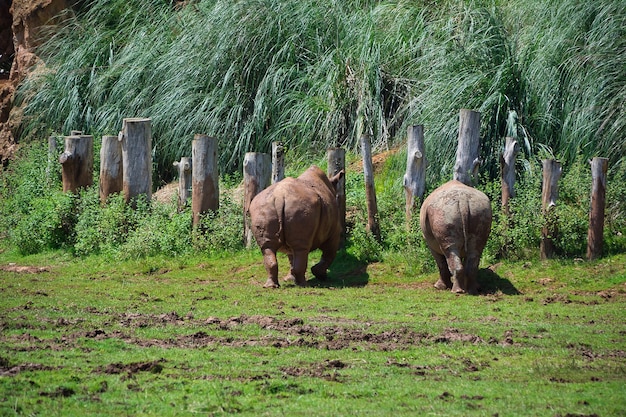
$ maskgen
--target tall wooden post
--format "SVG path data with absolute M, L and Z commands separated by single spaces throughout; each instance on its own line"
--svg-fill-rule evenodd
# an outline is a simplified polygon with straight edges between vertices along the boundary
M 133 200 L 140 195 L 145 195 L 148 202 L 151 200 L 152 184 L 152 146 L 151 119 L 147 118 L 125 118 L 123 121 L 123 126 L 119 136 L 122 146 L 123 178 L 123 190 L 125 201 L 134 205 Z
M 510 213 L 509 208 L 509 200 L 515 196 L 514 184 L 515 182 L 515 160 L 520 148 L 518 143 L 513 137 L 506 137 L 504 150 L 500 158 L 501 168 L 501 174 L 502 194 L 501 192 L 502 208 L 504 214 L 508 217 Z
M 345 173 L 345 149 L 341 148 L 332 148 L 327 150 L 327 163 L 328 167 L 327 172 L 329 178 L 337 174 L 343 170 Z M 341 240 L 342 246 L 345 241 L 346 231 L 346 203 L 345 180 L 345 174 L 338 182 L 336 188 L 336 200 L 338 205 L 340 222 L 341 226 L 342 234 Z
M 273 184 L 280 181 L 284 178 L 284 145 L 280 142 L 272 142 L 272 174 L 271 183 Z
M 252 234 L 249 213 L 249 208 L 253 198 L 270 184 L 271 176 L 271 155 L 264 153 L 249 152 L 245 154 L 243 165 L 244 177 L 244 242 L 248 248 L 252 246 L 254 239 Z
M 407 225 L 410 226 L 414 212 L 421 204 L 425 190 L 425 169 L 427 165 L 427 161 L 425 157 L 424 132 L 423 125 L 414 125 L 407 128 L 407 163 L 403 183 L 405 190 L 405 210 Z
M 606 176 L 608 168 L 608 158 L 595 157 L 590 161 L 591 165 L 592 180 L 591 201 L 588 235 L 587 260 L 593 260 L 602 256 L 603 244 L 604 217 L 605 207 L 606 181 Z
M 558 198 L 558 182 L 562 172 L 562 168 L 560 162 L 552 159 L 545 159 L 543 163 L 542 205 L 542 213 L 544 217 L 544 224 L 542 229 L 542 233 L 540 245 L 540 258 L 544 260 L 552 257 L 555 249 L 553 239 L 557 232 L 557 219 L 553 209 Z
M 192 192 L 192 157 L 181 157 L 181 161 L 175 161 L 172 165 L 178 169 L 179 184 L 178 185 L 178 209 L 180 210 L 186 206 L 188 201 L 191 196 Z
M 102 143 L 100 153 L 100 180 L 99 184 L 100 200 L 102 204 L 106 203 L 108 196 L 114 193 L 120 193 L 123 189 L 123 174 L 122 151 L 122 145 L 117 136 L 102 136 Z
M 480 163 L 479 155 L 480 143 L 480 113 L 476 111 L 461 109 L 459 119 L 458 143 L 453 178 L 467 185 L 471 186 L 475 185 Z
M 192 143 L 192 201 L 193 223 L 194 227 L 198 225 L 203 214 L 210 210 L 215 212 L 219 207 L 219 181 L 217 151 L 218 147 L 218 143 L 215 138 L 202 134 L 196 134 Z
M 65 150 L 59 157 L 59 161 L 62 166 L 62 174 L 63 192 L 77 192 L 79 188 L 91 186 L 93 183 L 93 136 L 65 136 Z
M 380 229 L 378 219 L 376 196 L 374 181 L 374 176 L 371 152 L 371 145 L 369 137 L 366 135 L 361 135 L 360 140 L 363 162 L 364 175 L 366 191 L 366 199 L 368 216 L 367 229 L 378 240 L 380 240 Z

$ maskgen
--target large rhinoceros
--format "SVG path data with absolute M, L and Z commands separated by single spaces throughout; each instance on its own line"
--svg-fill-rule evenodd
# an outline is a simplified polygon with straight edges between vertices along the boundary
M 451 288 L 453 292 L 476 294 L 479 288 L 476 278 L 481 255 L 490 233 L 492 220 L 492 212 L 489 198 L 482 192 L 453 179 L 435 190 L 427 197 L 422 205 L 420 213 L 420 223 L 423 235 L 431 252 L 435 259 L 441 276 L 434 286 L 439 289 Z
M 287 254 L 291 265 L 290 273 L 285 277 L 285 281 L 295 280 L 296 285 L 306 286 L 305 274 L 307 267 L 309 252 L 319 248 L 322 252 L 321 260 L 311 270 L 315 277 L 322 279 L 326 278 L 326 271 L 335 258 L 340 244 L 341 232 L 338 204 L 336 198 L 336 184 L 343 175 L 343 171 L 329 179 L 321 169 L 316 166 L 312 166 L 297 178 L 286 178 L 270 186 L 254 197 L 249 208 L 252 232 L 263 254 L 265 267 L 269 277 L 264 287 L 278 287 L 278 265 L 275 253 L 279 251 Z

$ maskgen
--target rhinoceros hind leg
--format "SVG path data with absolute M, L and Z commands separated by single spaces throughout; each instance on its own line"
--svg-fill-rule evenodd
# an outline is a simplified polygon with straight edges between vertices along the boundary
M 445 256 L 441 254 L 435 252 L 431 250 L 431 252 L 436 262 L 440 275 L 439 280 L 434 284 L 435 288 L 442 290 L 452 288 L 451 276 Z
M 263 251 L 264 265 L 266 269 L 268 275 L 268 279 L 264 285 L 265 288 L 279 288 L 278 277 L 278 265 L 276 257 L 276 252 L 269 248 L 264 248 Z
M 457 251 L 451 248 L 446 255 L 447 265 L 452 277 L 452 287 L 451 291 L 455 293 L 465 293 L 467 289 L 466 275 L 463 263 Z
M 467 257 L 465 261 L 465 271 L 467 283 L 467 293 L 474 295 L 478 294 L 480 287 L 478 281 L 477 282 L 478 269 L 480 261 L 480 255 L 473 254 Z
M 291 263 L 291 275 L 294 277 L 296 285 L 301 286 L 306 286 L 306 280 L 305 275 L 307 267 L 308 259 L 308 249 L 303 251 L 294 251 L 293 255 L 290 259 Z

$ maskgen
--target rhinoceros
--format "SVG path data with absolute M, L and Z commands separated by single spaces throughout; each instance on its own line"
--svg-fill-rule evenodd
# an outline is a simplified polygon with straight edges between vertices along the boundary
M 306 286 L 305 274 L 307 267 L 309 251 L 321 249 L 322 255 L 320 261 L 310 269 L 317 279 L 326 279 L 327 270 L 335 258 L 340 244 L 341 232 L 338 203 L 336 199 L 336 185 L 344 174 L 343 170 L 330 179 L 318 166 L 311 166 L 297 178 L 288 177 L 270 186 L 255 196 L 250 205 L 251 230 L 262 252 L 268 277 L 265 287 L 279 287 L 278 274 L 277 252 L 287 253 L 291 266 L 290 272 L 283 280 L 293 281 L 300 286 Z
M 491 230 L 492 218 L 492 212 L 489 198 L 482 192 L 453 179 L 435 190 L 424 200 L 420 212 L 420 225 L 425 240 L 438 266 L 440 277 L 434 286 L 439 289 L 450 289 L 456 293 L 465 293 L 476 294 L 479 289 L 477 278 L 479 262 Z

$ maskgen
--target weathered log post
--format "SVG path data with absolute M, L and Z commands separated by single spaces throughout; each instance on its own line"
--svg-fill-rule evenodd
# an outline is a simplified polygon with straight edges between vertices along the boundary
M 62 180 L 64 192 L 76 192 L 81 188 L 93 185 L 93 136 L 65 136 L 65 150 L 59 157 L 59 161 L 62 166 Z
M 518 143 L 513 137 L 506 137 L 504 150 L 500 158 L 501 168 L 501 182 L 502 186 L 501 199 L 502 209 L 504 213 L 508 218 L 510 214 L 509 205 L 509 199 L 515 197 L 514 182 L 515 184 L 515 160 L 520 148 Z
M 343 170 L 345 174 L 345 148 L 332 148 L 327 150 L 327 163 L 328 167 L 327 172 L 329 178 L 337 174 Z M 338 205 L 340 222 L 342 231 L 341 244 L 345 244 L 346 228 L 346 203 L 345 180 L 345 175 L 338 181 L 336 188 L 336 200 Z
M 243 165 L 244 177 L 244 242 L 249 249 L 255 240 L 252 234 L 249 213 L 250 204 L 255 196 L 264 189 L 270 185 L 271 175 L 271 156 L 265 153 L 249 152 L 245 154 Z
M 366 191 L 366 198 L 368 218 L 367 229 L 379 242 L 380 240 L 380 230 L 378 216 L 374 179 L 374 175 L 372 162 L 370 138 L 366 135 L 361 135 L 360 140 L 363 162 L 364 176 Z
M 122 145 L 117 136 L 102 136 L 102 143 L 100 153 L 100 175 L 99 186 L 100 200 L 102 204 L 106 203 L 108 196 L 114 193 L 120 193 L 123 189 L 123 175 L 122 152 Z
M 178 189 L 178 211 L 182 210 L 187 204 L 192 192 L 192 157 L 181 157 L 181 161 L 174 161 L 173 166 L 177 168 L 179 180 Z
M 151 118 L 125 118 L 123 121 L 123 126 L 119 136 L 122 146 L 123 178 L 123 191 L 125 202 L 135 204 L 135 199 L 141 195 L 145 195 L 148 202 L 151 200 L 152 184 L 152 143 L 151 122 Z
M 458 143 L 453 178 L 467 185 L 472 186 L 476 185 L 480 161 L 479 157 L 480 141 L 480 113 L 476 111 L 461 109 L 459 119 Z
M 543 260 L 551 258 L 555 250 L 553 239 L 557 233 L 557 218 L 553 209 L 558 198 L 558 182 L 562 173 L 562 168 L 560 162 L 552 159 L 545 159 L 543 163 L 542 203 L 542 212 L 544 219 L 544 224 L 542 228 L 542 233 L 540 245 L 540 258 Z
M 406 206 L 405 210 L 407 227 L 410 227 L 414 212 L 421 206 L 425 189 L 425 170 L 427 165 L 427 161 L 425 157 L 424 132 L 423 125 L 414 125 L 407 128 L 407 163 L 403 183 L 405 190 L 405 200 Z
M 192 201 L 193 223 L 194 227 L 198 226 L 202 215 L 209 211 L 217 211 L 219 207 L 219 181 L 217 151 L 218 149 L 218 143 L 217 139 L 203 134 L 196 134 L 192 143 Z
M 590 162 L 591 166 L 592 180 L 591 199 L 588 234 L 587 259 L 592 260 L 596 259 L 602 256 L 603 246 L 604 215 L 605 211 L 606 177 L 608 166 L 608 158 L 594 157 Z
M 280 142 L 272 142 L 272 172 L 271 183 L 273 184 L 280 181 L 284 178 L 284 145 Z

